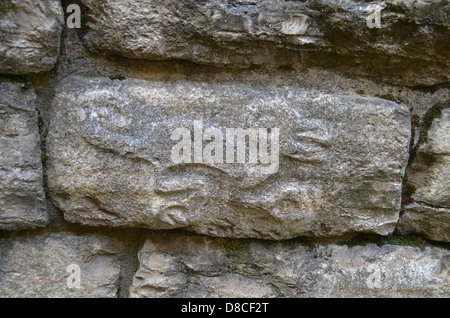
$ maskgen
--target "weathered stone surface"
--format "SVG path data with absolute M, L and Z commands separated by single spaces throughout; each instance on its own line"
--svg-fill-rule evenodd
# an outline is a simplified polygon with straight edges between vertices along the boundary
M 85 39 L 88 46 L 96 50 L 133 58 L 150 59 L 184 59 L 199 63 L 238 68 L 259 65 L 266 67 L 290 66 L 295 67 L 321 66 L 340 69 L 354 74 L 375 76 L 398 84 L 413 85 L 432 85 L 448 82 L 450 73 L 449 41 L 450 32 L 448 14 L 450 8 L 448 0 L 426 1 L 394 0 L 385 1 L 321 0 L 299 1 L 281 1 L 277 0 L 259 1 L 247 0 L 243 1 L 231 0 L 224 1 L 162 0 L 141 1 L 135 0 L 82 0 L 87 7 L 88 29 Z M 372 18 L 376 11 L 380 12 L 380 24 Z
M 351 232 L 363 232 L 387 235 L 393 231 L 400 211 L 401 184 L 407 159 L 410 134 L 409 112 L 405 107 L 385 100 L 348 96 L 327 95 L 315 92 L 236 85 L 219 85 L 188 82 L 150 82 L 134 80 L 113 81 L 105 78 L 70 77 L 59 87 L 52 108 L 52 122 L 47 140 L 49 185 L 52 199 L 64 212 L 66 220 L 91 225 L 142 227 L 157 229 L 183 228 L 203 234 L 226 237 L 249 237 L 269 239 L 282 239 L 300 236 L 336 236 Z M 176 128 L 184 127 L 191 132 L 194 120 L 202 120 L 204 129 L 216 127 L 223 130 L 227 128 L 279 128 L 279 169 L 275 174 L 263 174 L 261 162 L 253 164 L 207 163 L 174 163 L 171 157 L 172 147 L 178 143 L 171 140 L 171 134 Z
M 428 247 L 423 250 L 416 248 L 391 245 L 378 246 L 373 244 L 362 246 L 317 245 L 309 247 L 297 242 L 282 242 L 240 241 L 181 235 L 176 237 L 158 234 L 149 237 L 139 254 L 140 267 L 135 276 L 130 295 L 132 297 L 448 297 L 450 293 L 450 251 Z
M 450 109 L 448 108 L 443 110 L 441 116 L 433 121 L 431 127 L 427 133 L 427 139 L 418 149 L 417 154 L 408 170 L 408 182 L 415 190 L 410 197 L 419 204 L 412 204 L 406 207 L 403 217 L 401 229 L 406 232 L 416 231 L 431 239 L 441 241 L 450 241 L 450 132 Z
M 427 140 L 419 149 L 415 160 L 411 166 L 411 173 L 408 177 L 408 180 L 416 189 L 412 197 L 415 201 L 426 203 L 430 205 L 450 208 L 450 111 L 450 107 L 442 111 L 441 117 L 434 120 L 431 127 L 427 133 Z
M 85 234 L 81 235 L 66 233 L 54 233 L 33 237 L 5 240 L 0 240 L 0 297 L 25 297 L 35 298 L 48 297 L 53 298 L 66 297 L 118 297 L 120 266 L 117 260 L 118 247 L 107 237 L 99 235 Z M 73 264 L 79 266 L 80 272 L 80 288 L 76 288 L 76 271 L 69 266 Z
M 43 72 L 52 69 L 59 54 L 60 42 L 63 20 L 63 13 L 60 0 L 3 0 L 0 4 L 0 73 L 15 74 L 22 74 Z
M 0 229 L 15 230 L 37 227 L 46 225 L 48 220 L 45 208 L 45 197 L 43 189 L 40 138 L 38 131 L 37 113 L 35 109 L 35 92 L 31 89 L 21 89 L 18 83 L 2 82 L 0 86 L 0 206 Z
M 413 203 L 404 207 L 400 218 L 397 230 L 402 234 L 418 233 L 431 240 L 450 242 L 450 209 L 446 208 L 431 207 L 430 205 Z

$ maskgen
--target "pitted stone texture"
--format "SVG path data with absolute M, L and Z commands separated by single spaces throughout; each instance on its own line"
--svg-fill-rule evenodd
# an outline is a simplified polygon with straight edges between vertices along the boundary
M 130 292 L 130 297 L 291 297 L 448 297 L 450 293 L 450 254 L 447 250 L 428 247 L 422 250 L 417 248 L 386 245 L 380 247 L 373 244 L 362 246 L 316 245 L 309 248 L 297 242 L 270 242 L 215 239 L 205 237 L 180 235 L 172 236 L 158 234 L 149 237 L 139 254 L 140 267 L 135 276 Z
M 118 247 L 107 237 L 100 235 L 84 234 L 55 233 L 30 237 L 0 240 L 0 297 L 51 298 L 108 297 L 118 297 L 120 268 L 117 255 L 119 251 Z M 73 269 L 71 265 L 79 266 L 80 282 L 79 289 L 76 284 L 77 271 Z
M 3 0 L 0 4 L 0 73 L 13 74 L 20 74 L 37 73 L 51 70 L 56 62 L 59 53 L 60 43 L 60 38 L 64 17 L 60 1 L 56 0 Z
M 44 226 L 48 223 L 43 185 L 40 141 L 38 126 L 37 113 L 35 109 L 35 92 L 30 88 L 22 89 L 18 83 L 2 82 L 0 86 L 0 206 L 0 229 L 7 230 L 18 230 Z
M 416 156 L 408 170 L 408 181 L 415 189 L 414 193 L 410 196 L 417 202 L 406 207 L 402 222 L 402 231 L 407 232 L 416 231 L 431 239 L 439 241 L 450 241 L 450 148 L 450 108 L 442 109 L 442 113 L 439 118 L 435 118 L 427 134 L 427 139 L 425 143 L 420 146 Z
M 321 0 L 299 1 L 267 0 L 263 1 L 211 0 L 204 1 L 182 0 L 82 0 L 87 8 L 88 30 L 84 40 L 90 48 L 107 53 L 142 59 L 185 59 L 196 63 L 237 68 L 245 68 L 257 65 L 270 68 L 284 66 L 299 68 L 319 66 L 339 69 L 353 74 L 374 76 L 397 84 L 414 85 L 433 85 L 448 82 L 450 71 L 448 39 L 450 35 L 448 15 L 449 5 L 448 0 L 426 1 L 393 0 L 385 1 Z M 370 18 L 380 12 L 380 24 Z
M 348 96 L 327 95 L 315 92 L 234 85 L 218 85 L 189 82 L 150 82 L 134 80 L 112 81 L 106 78 L 70 77 L 59 88 L 52 107 L 52 122 L 47 140 L 49 185 L 52 199 L 64 212 L 66 220 L 91 225 L 142 227 L 157 229 L 183 228 L 203 234 L 225 237 L 248 237 L 270 239 L 284 239 L 299 236 L 338 236 L 346 233 L 365 232 L 386 235 L 393 231 L 400 211 L 401 184 L 407 159 L 410 134 L 409 112 L 405 107 L 385 100 Z M 262 164 L 202 163 L 173 163 L 170 153 L 177 142 L 170 139 L 175 129 L 184 127 L 191 132 L 194 120 L 202 120 L 204 129 L 214 128 L 280 128 L 279 170 L 274 174 L 262 174 Z

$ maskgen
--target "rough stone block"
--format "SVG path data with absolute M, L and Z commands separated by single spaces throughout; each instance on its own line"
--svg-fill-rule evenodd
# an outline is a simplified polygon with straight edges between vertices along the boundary
M 447 0 L 423 1 L 398 0 L 382 1 L 325 0 L 291 1 L 267 0 L 263 1 L 211 0 L 204 1 L 182 0 L 82 0 L 87 7 L 88 31 L 84 39 L 89 47 L 97 51 L 143 59 L 185 59 L 196 63 L 237 68 L 246 68 L 255 65 L 266 67 L 313 67 L 318 66 L 339 69 L 354 74 L 375 76 L 394 83 L 410 85 L 434 85 L 448 82 L 450 72 L 448 39 L 450 35 L 449 22 L 444 12 L 449 11 L 449 4 Z
M 54 101 L 52 119 L 47 145 L 49 155 L 48 172 L 52 199 L 62 209 L 67 220 L 89 225 L 140 227 L 159 229 L 185 228 L 203 234 L 226 237 L 248 237 L 270 239 L 284 239 L 299 236 L 334 236 L 357 232 L 388 234 L 394 230 L 400 209 L 402 179 L 407 159 L 410 134 L 410 115 L 406 107 L 385 100 L 348 96 L 338 96 L 306 91 L 235 85 L 204 84 L 186 81 L 174 82 L 150 82 L 134 80 L 113 81 L 107 78 L 70 77 L 60 86 Z M 239 143 L 247 153 L 245 163 L 236 163 L 239 156 L 233 158 L 235 163 L 226 163 L 227 128 L 271 129 L 269 141 L 258 135 L 259 150 L 264 149 L 264 139 L 275 151 L 276 129 L 278 129 L 279 152 L 269 150 L 271 160 L 266 165 L 259 154 L 254 164 L 250 160 L 250 141 Z M 181 141 L 170 139 L 182 127 L 188 135 L 185 140 L 191 153 L 185 161 L 178 162 L 171 156 Z M 215 127 L 218 131 L 214 152 L 208 135 Z M 207 161 L 208 155 L 216 154 L 224 163 Z M 202 122 L 203 130 L 192 127 L 196 121 Z M 223 157 L 218 155 L 223 146 Z M 270 174 L 269 167 L 276 168 Z M 205 132 L 203 144 L 201 134 Z
M 13 74 L 20 74 L 37 73 L 51 70 L 56 62 L 59 53 L 60 45 L 60 38 L 64 17 L 60 1 L 56 0 L 3 0 L 0 4 L 0 73 Z
M 450 290 L 450 254 L 447 250 L 428 247 L 424 249 L 391 245 L 378 246 L 373 244 L 349 247 L 345 245 L 316 245 L 308 247 L 298 242 L 274 242 L 226 240 L 195 236 L 170 236 L 158 234 L 149 237 L 139 254 L 140 267 L 135 276 L 131 290 L 130 297 L 317 297 L 448 297 Z
M 443 109 L 440 117 L 435 118 L 430 128 L 427 132 L 427 136 L 425 142 L 421 144 L 412 163 L 407 172 L 409 186 L 415 190 L 410 196 L 416 202 L 405 207 L 401 222 L 401 232 L 418 232 L 430 239 L 440 241 L 450 241 L 450 131 L 450 108 Z
M 61 233 L 54 233 L 29 237 L 0 240 L 0 297 L 50 298 L 109 297 L 117 297 L 119 288 L 120 265 L 117 257 L 119 249 L 111 240 L 102 235 Z
M 0 86 L 0 204 L 0 229 L 9 230 L 17 230 L 44 226 L 48 223 L 43 185 L 43 176 L 41 159 L 40 138 L 38 127 L 37 113 L 35 109 L 35 92 L 30 88 L 22 89 L 18 83 L 2 82 Z

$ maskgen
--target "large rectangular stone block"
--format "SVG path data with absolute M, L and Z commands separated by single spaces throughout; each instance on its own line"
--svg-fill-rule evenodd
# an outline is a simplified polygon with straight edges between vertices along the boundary
M 198 236 L 174 235 L 170 236 L 158 233 L 149 237 L 139 253 L 140 267 L 135 276 L 130 291 L 130 297 L 263 297 L 397 297 L 448 297 L 450 292 L 450 254 L 448 250 L 428 247 L 424 249 L 391 245 L 378 246 L 374 244 L 362 246 L 351 246 L 330 244 L 306 246 L 294 241 L 282 242 L 268 242 L 245 240 L 216 239 Z
M 355 74 L 375 76 L 388 81 L 410 85 L 433 85 L 449 81 L 449 20 L 443 12 L 449 11 L 449 2 L 444 0 L 424 1 L 391 0 L 387 1 L 321 0 L 297 1 L 266 0 L 262 1 L 212 0 L 201 1 L 191 0 L 82 0 L 85 5 L 88 23 L 85 41 L 90 48 L 104 53 L 117 54 L 132 58 L 149 59 L 181 59 L 203 64 L 236 68 L 245 68 L 257 65 L 270 68 L 284 66 L 299 68 L 315 66 L 335 68 Z
M 217 236 L 283 239 L 299 236 L 334 236 L 358 232 L 388 234 L 392 232 L 398 219 L 401 197 L 401 186 L 408 155 L 410 132 L 410 116 L 407 108 L 389 101 L 355 96 L 340 96 L 290 89 L 274 89 L 236 85 L 196 83 L 187 81 L 171 82 L 150 82 L 135 80 L 113 81 L 107 78 L 70 77 L 57 89 L 47 144 L 49 157 L 48 165 L 49 185 L 53 200 L 62 209 L 67 220 L 90 225 L 141 227 L 156 229 L 184 228 L 200 233 Z M 236 158 L 228 134 L 230 128 L 254 130 L 258 142 L 252 143 L 253 137 L 236 145 Z M 180 152 L 180 135 L 185 134 L 184 152 Z M 245 160 L 239 164 L 239 148 L 244 150 Z M 268 149 L 269 160 L 264 162 L 263 149 Z M 267 132 L 271 139 L 265 139 L 261 132 Z M 208 134 L 216 134 L 213 142 Z M 208 161 L 215 156 L 216 162 Z

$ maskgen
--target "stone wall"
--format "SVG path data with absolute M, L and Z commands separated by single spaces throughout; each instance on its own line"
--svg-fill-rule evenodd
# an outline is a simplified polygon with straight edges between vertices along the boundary
M 5 0 L 0 7 L 0 297 L 450 297 L 450 94 L 449 1 L 402 0 L 368 1 L 184 0 L 180 1 L 96 0 Z M 66 22 L 74 17 L 66 8 L 75 3 L 80 10 L 80 28 L 70 28 Z M 245 134 L 235 145 L 234 134 Z

